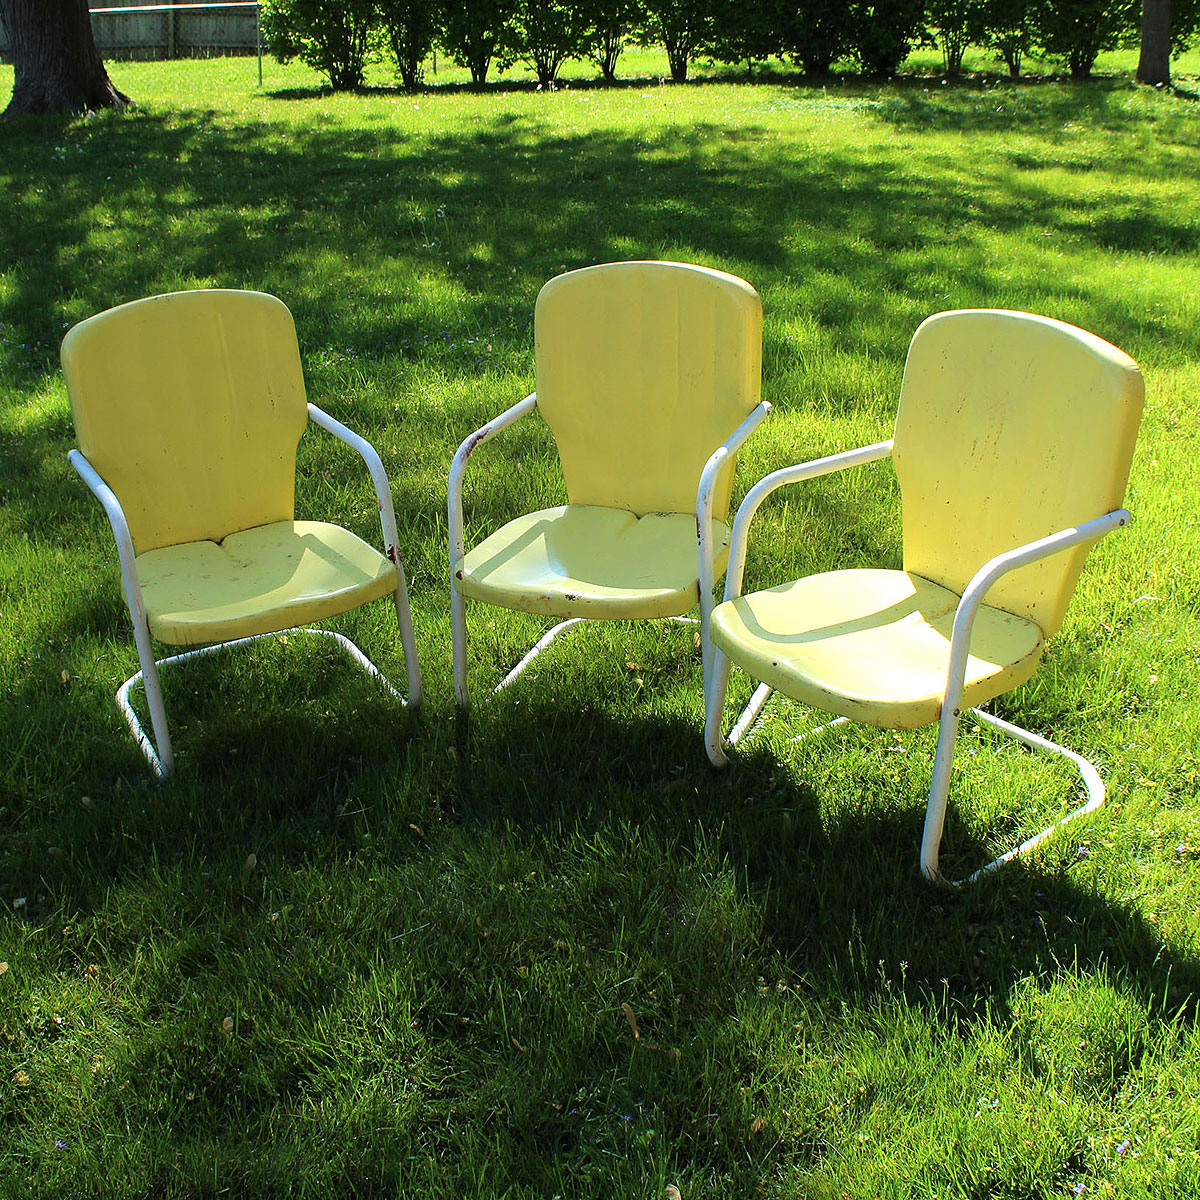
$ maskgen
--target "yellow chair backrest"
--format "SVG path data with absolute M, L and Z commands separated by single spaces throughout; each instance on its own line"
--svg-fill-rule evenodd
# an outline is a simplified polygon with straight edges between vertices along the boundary
M 760 401 L 762 307 L 755 289 L 737 277 L 704 267 L 662 262 L 624 262 L 579 269 L 550 280 L 538 295 L 535 313 L 537 406 L 554 432 L 570 502 L 620 508 L 642 515 L 652 512 L 694 512 L 699 477 L 706 460 Z M 726 518 L 732 479 L 732 460 L 718 485 L 713 515 Z
M 894 463 L 903 496 L 905 570 L 961 592 L 977 569 L 995 555 L 1122 506 L 1143 403 L 1143 382 L 1135 361 L 1102 339 L 1062 322 L 1030 314 L 997 310 L 966 310 L 935 315 L 918 327 L 908 354 L 895 430 Z M 1086 545 L 1003 576 L 987 595 L 988 604 L 1033 619 L 1048 636 L 1059 629 L 1087 553 Z
M 198 289 L 126 303 L 74 326 L 63 341 L 61 356 L 80 448 L 122 502 L 137 551 L 197 540 L 218 540 L 233 531 L 293 518 L 296 446 L 307 422 L 306 398 L 296 336 L 290 312 L 281 301 L 263 293 Z

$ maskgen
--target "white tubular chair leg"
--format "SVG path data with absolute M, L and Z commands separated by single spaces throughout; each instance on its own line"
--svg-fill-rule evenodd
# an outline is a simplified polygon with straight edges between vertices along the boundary
M 795 744 L 816 737 L 849 722 L 849 718 L 840 716 L 810 730 L 805 731 L 791 738 L 790 743 Z
M 952 713 L 940 727 L 921 850 L 921 869 L 929 882 L 951 889 L 957 889 L 976 882 L 1037 847 L 1063 826 L 1103 806 L 1106 796 L 1105 785 L 1095 765 L 1078 753 L 977 708 L 970 710 L 979 721 L 1039 751 L 1067 759 L 1077 768 L 1087 794 L 1087 800 L 1060 819 L 961 879 L 952 881 L 941 873 L 938 859 L 946 809 L 951 764 L 958 720 Z M 952 728 L 943 737 L 947 724 Z
M 721 683 L 720 703 L 713 714 L 718 720 L 710 727 L 706 721 L 706 744 L 709 749 L 709 756 L 714 765 L 723 766 L 728 761 L 723 748 L 736 746 L 753 728 L 775 691 L 769 684 L 760 683 L 738 717 L 728 736 L 721 740 L 719 718 L 724 702 L 725 682 Z M 819 726 L 796 735 L 789 740 L 793 744 L 815 737 L 848 722 L 848 717 L 839 716 Z M 727 679 L 728 669 L 727 665 L 724 671 Z
M 404 572 L 397 555 L 396 565 L 398 577 L 398 585 L 394 593 L 394 597 L 398 627 L 404 652 L 408 691 L 407 699 L 401 696 L 401 701 L 408 707 L 417 708 L 421 699 L 421 685 L 419 665 L 416 649 L 415 637 Z
M 174 767 L 173 753 L 158 673 L 158 664 L 154 658 L 151 638 L 144 619 L 140 621 L 130 608 L 134 621 L 134 630 L 141 670 L 123 683 L 116 693 L 116 701 L 127 722 L 136 741 L 158 778 L 163 781 L 170 776 Z M 143 728 L 128 698 L 130 691 L 140 680 L 144 685 L 154 736 L 153 742 Z
M 1038 749 L 1071 760 L 1080 772 L 1090 799 L 1058 822 L 959 881 L 949 880 L 940 871 L 938 860 L 941 839 L 973 621 L 987 589 L 1004 574 L 1077 545 L 1092 541 L 1128 524 L 1132 517 L 1126 509 L 1118 509 L 996 556 L 980 567 L 962 594 L 954 619 L 947 677 L 920 856 L 922 872 L 929 882 L 955 889 L 976 881 L 1038 845 L 1061 825 L 1103 805 L 1105 789 L 1095 766 L 1074 752 L 975 708 L 971 710 L 985 723 Z
M 724 598 L 727 602 L 742 595 L 749 527 L 760 506 L 771 493 L 786 484 L 799 482 L 881 459 L 890 455 L 893 442 L 887 440 L 778 470 L 760 479 L 746 494 L 736 512 L 731 532 Z M 730 665 L 728 659 L 712 645 L 706 618 L 705 643 L 708 654 L 709 679 L 705 697 L 706 707 L 705 743 L 709 759 L 717 767 L 727 766 L 726 746 L 736 745 L 753 726 L 773 692 L 767 684 L 759 684 L 726 740 L 722 736 L 721 728 Z M 719 452 L 709 462 L 705 472 L 706 478 L 720 465 Z M 812 736 L 819 729 L 801 736 Z
M 942 706 L 935 756 L 925 818 L 920 857 L 921 870 L 927 881 L 933 884 L 953 886 L 941 875 L 938 858 L 946 811 L 950 775 L 959 719 L 958 706 L 947 703 Z
M 715 651 L 710 634 L 710 620 L 714 605 L 714 591 L 716 579 L 715 562 L 716 558 L 712 527 L 714 498 L 719 477 L 732 457 L 751 434 L 768 417 L 772 406 L 767 402 L 761 402 L 720 447 L 711 454 L 702 471 L 697 491 L 696 512 L 698 551 L 698 577 L 700 609 L 703 696 L 707 705 Z
M 456 699 L 461 710 L 469 706 L 466 647 L 465 600 L 454 584 L 454 571 L 465 550 L 462 494 L 464 473 L 468 460 L 482 444 L 536 407 L 536 393 L 531 393 L 521 401 L 469 435 L 459 446 L 452 461 L 448 483 L 447 506 L 450 579 L 453 670 Z
M 706 717 L 705 726 L 705 746 L 711 763 L 719 769 L 729 765 L 722 728 L 731 662 L 726 655 L 713 645 L 708 688 L 705 698 Z
M 496 695 L 516 680 L 536 658 L 556 640 L 560 634 L 575 626 L 584 623 L 589 618 L 574 617 L 563 620 L 550 628 L 521 659 L 518 663 L 493 690 L 492 694 Z M 671 616 L 657 619 L 670 622 L 688 624 L 701 624 L 697 618 L 684 616 Z
M 774 691 L 768 684 L 760 683 L 739 716 L 727 737 L 722 734 L 723 718 L 731 663 L 728 657 L 714 647 L 712 651 L 711 676 L 709 688 L 706 692 L 705 746 L 711 763 L 720 769 L 728 765 L 727 749 L 738 744 L 754 724 Z
M 743 709 L 727 737 L 722 732 L 723 720 L 731 663 L 726 655 L 713 646 L 711 650 L 710 679 L 705 694 L 705 746 L 711 763 L 720 769 L 728 764 L 727 749 L 738 744 L 755 723 L 774 691 L 768 684 L 760 683 Z
M 704 700 L 707 718 L 707 703 L 710 690 L 715 648 L 711 642 L 710 631 L 711 614 L 715 605 L 712 594 L 712 579 L 713 571 L 710 556 L 707 569 L 708 575 L 707 582 L 704 567 L 705 545 L 702 537 L 700 553 L 702 569 L 700 579 L 700 642 L 702 665 L 702 696 Z
M 407 707 L 415 708 L 420 705 L 422 690 L 420 671 L 405 572 L 399 552 L 395 518 L 390 495 L 384 485 L 379 491 L 382 524 L 387 552 L 397 572 L 397 586 L 393 594 L 399 633 L 404 653 L 408 695 L 403 698 L 355 645 L 339 635 L 316 629 L 311 631 L 327 634 L 348 643 L 367 665 Z M 378 469 L 382 475 L 382 464 Z
M 467 677 L 465 612 L 465 598 L 452 586 L 451 591 L 451 624 L 454 685 L 457 704 L 462 710 L 469 706 L 469 695 Z
M 159 680 L 159 670 L 261 640 L 299 633 L 330 638 L 358 665 L 382 684 L 391 695 L 405 703 L 402 695 L 353 641 L 339 632 L 313 627 L 299 627 L 255 635 L 209 645 L 158 660 L 153 659 L 149 634 L 135 625 L 135 633 L 142 669 L 123 683 L 116 694 L 117 702 L 140 748 L 161 781 L 172 775 L 174 764 Z M 130 702 L 129 694 L 140 681 L 144 685 L 154 733 L 154 742 L 147 734 Z
M 752 727 L 775 690 L 765 683 L 760 683 L 743 710 L 728 737 L 727 741 L 730 746 L 736 745 Z
M 584 618 L 575 617 L 560 621 L 544 634 L 492 691 L 494 696 L 506 688 L 519 677 L 532 662 L 537 657 L 556 640 L 559 635 L 568 629 L 583 622 Z

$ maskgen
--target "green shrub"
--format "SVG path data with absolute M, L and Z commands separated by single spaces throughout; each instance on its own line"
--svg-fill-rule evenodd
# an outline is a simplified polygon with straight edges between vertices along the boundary
M 479 87 L 484 84 L 493 58 L 502 51 L 510 37 L 509 31 L 515 6 L 512 0 L 446 0 L 444 24 L 441 37 L 442 48 L 457 64 L 469 70 L 474 86 Z
M 576 7 L 585 19 L 585 33 L 584 52 L 598 67 L 605 82 L 614 82 L 616 77 L 616 63 L 621 52 L 639 26 L 644 23 L 645 16 L 643 0 L 576 0 Z
M 382 30 L 392 51 L 403 86 L 410 91 L 418 87 L 423 81 L 423 63 L 429 55 L 443 28 L 444 16 L 441 0 L 376 0 Z
M 581 6 L 569 0 L 516 0 L 513 17 L 507 29 L 506 58 L 526 65 L 536 73 L 540 86 L 551 86 L 554 82 L 565 59 L 582 56 L 587 42 L 587 17 Z
M 854 52 L 865 74 L 877 77 L 889 77 L 895 74 L 921 33 L 925 16 L 925 0 L 879 0 L 879 2 L 861 2 L 851 5 Z
M 781 19 L 781 35 L 782 47 L 802 68 L 806 75 L 823 76 L 828 74 L 834 61 L 849 51 L 852 45 L 853 26 L 850 7 L 841 0 L 790 0 L 784 7 Z
M 1012 78 L 1019 77 L 1023 58 L 1032 50 L 1034 43 L 1034 24 L 1031 0 L 982 0 L 980 20 L 982 28 L 979 36 L 982 43 L 998 52 L 1003 59 Z
M 669 71 L 674 82 L 686 81 L 690 61 L 697 51 L 711 42 L 714 26 L 712 9 L 707 0 L 646 0 L 646 39 L 661 44 L 666 52 Z
M 1134 35 L 1140 21 L 1140 0 L 1038 0 L 1033 11 L 1037 43 L 1048 55 L 1065 61 L 1072 79 L 1087 79 L 1098 56 L 1101 51 L 1115 48 L 1125 39 Z
M 272 53 L 283 64 L 295 58 L 327 77 L 334 90 L 349 90 L 362 86 L 367 58 L 376 34 L 377 16 L 375 0 L 267 0 L 262 12 L 262 26 Z
M 967 46 L 980 40 L 983 34 L 983 0 L 928 0 L 928 16 L 935 28 L 937 41 L 942 50 L 947 76 L 957 76 L 961 74 L 963 57 Z
M 780 0 L 726 0 L 713 6 L 713 27 L 711 39 L 706 47 L 716 60 L 732 64 L 746 63 L 748 76 L 753 74 L 753 62 L 765 60 L 773 55 L 782 53 L 782 24 L 793 6 Z

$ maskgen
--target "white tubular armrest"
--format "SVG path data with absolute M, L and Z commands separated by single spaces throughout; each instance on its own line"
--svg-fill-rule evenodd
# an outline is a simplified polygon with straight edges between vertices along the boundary
M 961 701 L 972 628 L 978 609 L 990 587 L 1002 576 L 1013 570 L 1103 536 L 1132 522 L 1130 511 L 1122 508 L 995 556 L 977 571 L 964 591 L 957 607 L 952 630 L 944 708 L 957 715 Z
M 774 491 L 783 485 L 818 477 L 851 467 L 876 461 L 890 455 L 893 443 L 890 439 L 781 469 L 762 478 L 749 490 L 738 509 L 732 530 L 729 560 L 726 574 L 725 601 L 741 595 L 749 526 L 761 503 Z
M 398 581 L 395 599 L 397 619 L 404 652 L 408 686 L 407 706 L 417 708 L 421 699 L 421 682 L 404 569 L 400 556 L 398 533 L 390 484 L 378 452 L 371 443 L 313 404 L 308 403 L 308 414 L 312 421 L 357 451 L 366 463 L 376 491 L 386 555 L 396 568 Z
M 454 456 L 449 474 L 448 497 L 448 523 L 450 550 L 450 568 L 452 573 L 456 562 L 463 554 L 462 478 L 468 458 L 481 445 L 502 430 L 530 412 L 536 407 L 537 397 L 535 391 L 469 435 L 460 445 Z
M 714 560 L 712 530 L 712 510 L 715 488 L 719 474 L 729 459 L 766 418 L 772 407 L 769 402 L 760 402 L 722 445 L 716 449 L 706 462 L 699 481 L 696 504 L 697 530 L 700 564 L 700 579 L 701 597 L 710 596 L 714 582 Z
M 145 619 L 139 576 L 136 565 L 136 554 L 126 516 L 116 495 L 80 450 L 74 449 L 68 452 L 68 460 L 100 502 L 109 520 L 116 544 L 127 601 L 135 613 L 135 619 Z
M 308 403 L 308 414 L 313 423 L 330 433 L 358 452 L 368 467 L 376 492 L 387 557 L 395 564 L 399 564 L 398 534 L 390 485 L 380 457 L 371 443 L 313 404 Z
M 710 455 L 702 471 L 698 487 L 696 505 L 696 517 L 698 548 L 698 586 L 701 617 L 701 649 L 704 692 L 707 698 L 713 652 L 709 628 L 709 622 L 714 603 L 713 591 L 716 577 L 712 521 L 714 494 L 720 472 L 741 445 L 769 414 L 772 406 L 767 402 L 760 402 L 723 444 Z

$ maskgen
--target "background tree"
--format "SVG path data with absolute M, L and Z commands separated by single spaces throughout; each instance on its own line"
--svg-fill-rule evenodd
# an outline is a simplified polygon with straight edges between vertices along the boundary
M 980 41 L 1000 54 L 1012 78 L 1019 78 L 1023 58 L 1032 51 L 1034 43 L 1034 26 L 1031 0 L 980 0 Z
M 576 0 L 576 7 L 585 19 L 585 37 L 584 52 L 600 69 L 602 78 L 609 83 L 615 82 L 617 61 L 622 51 L 631 39 L 635 30 L 646 22 L 642 0 Z
M 540 86 L 553 86 L 564 60 L 583 54 L 587 41 L 586 16 L 581 6 L 571 0 L 516 0 L 511 18 L 507 25 L 502 47 L 506 61 L 522 62 L 535 72 Z
M 445 0 L 441 45 L 447 54 L 459 65 L 468 69 L 474 86 L 481 87 L 485 82 L 493 59 L 506 43 L 514 6 L 513 0 Z
M 1143 0 L 1141 8 L 1140 51 L 1137 78 L 1139 82 L 1166 85 L 1170 83 L 1170 55 L 1184 51 L 1195 37 L 1200 24 L 1200 0 Z
M 1139 0 L 1038 0 L 1031 8 L 1036 42 L 1047 54 L 1065 61 L 1072 79 L 1089 79 L 1096 59 L 1101 51 L 1114 48 L 1133 35 L 1137 27 Z
M 1141 0 L 1140 50 L 1136 76 L 1138 82 L 1153 85 L 1166 85 L 1170 83 L 1171 15 L 1171 0 Z
M 853 25 L 850 7 L 842 0 L 791 0 L 783 6 L 780 18 L 781 41 L 784 49 L 802 68 L 806 75 L 821 77 L 828 76 L 833 63 L 851 50 Z
M 782 23 L 786 7 L 782 0 L 722 0 L 712 5 L 712 24 L 706 49 L 719 61 L 732 64 L 745 63 L 748 77 L 752 77 L 754 62 L 764 60 L 783 51 Z
M 711 42 L 713 30 L 713 10 L 711 0 L 646 0 L 646 19 L 645 32 L 647 39 L 661 43 L 665 50 L 672 79 L 676 82 L 686 81 L 690 61 L 697 51 Z
M 411 91 L 423 83 L 423 65 L 443 27 L 443 14 L 441 0 L 376 0 L 380 20 L 395 59 L 403 87 Z
M 113 86 L 95 44 L 87 0 L 0 0 L 0 19 L 6 30 L 15 72 L 13 94 L 3 116 L 57 112 L 76 113 L 128 104 L 129 98 Z
M 853 50 L 864 72 L 870 76 L 889 77 L 895 74 L 921 33 L 925 15 L 925 0 L 880 0 L 873 2 L 859 0 L 851 5 Z
M 946 75 L 956 77 L 961 74 L 963 57 L 967 47 L 982 37 L 981 0 L 929 0 L 927 14 L 935 29 L 937 41 L 943 53 Z
M 333 90 L 347 90 L 362 87 L 367 56 L 377 29 L 376 0 L 267 0 L 262 11 L 262 27 L 272 53 L 283 64 L 296 58 L 328 78 Z

